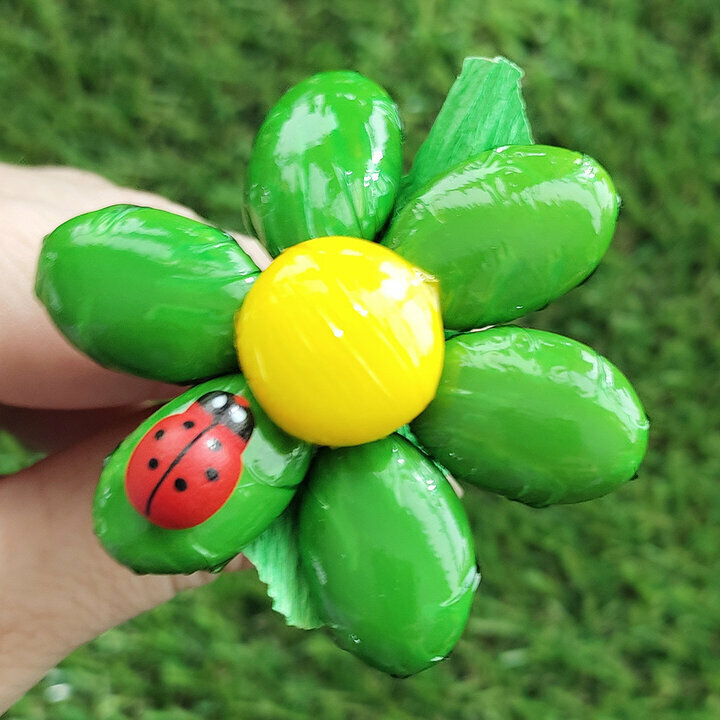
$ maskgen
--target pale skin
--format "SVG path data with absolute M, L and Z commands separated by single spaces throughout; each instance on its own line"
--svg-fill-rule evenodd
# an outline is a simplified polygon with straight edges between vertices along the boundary
M 137 576 L 108 557 L 92 532 L 91 503 L 103 457 L 148 413 L 147 404 L 179 393 L 178 387 L 144 380 L 102 368 L 69 345 L 52 324 L 33 292 L 35 267 L 42 238 L 63 221 L 81 213 L 121 202 L 151 206 L 196 218 L 192 211 L 152 194 L 120 187 L 97 175 L 69 168 L 28 168 L 0 164 L 0 427 L 11 430 L 32 446 L 49 451 L 49 457 L 28 470 L 0 480 L 0 714 L 9 707 L 70 651 L 106 630 L 173 597 L 178 592 L 210 582 L 213 577 L 203 572 L 188 576 Z M 237 238 L 263 268 L 268 260 L 250 238 Z M 230 567 L 236 570 L 249 565 L 241 555 Z

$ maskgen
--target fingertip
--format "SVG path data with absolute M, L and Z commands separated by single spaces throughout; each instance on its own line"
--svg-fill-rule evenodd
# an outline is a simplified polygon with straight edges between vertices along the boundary
M 155 207 L 199 220 L 192 210 L 152 193 L 121 187 L 91 172 L 71 168 L 48 166 L 35 167 L 17 166 L 0 163 L 0 210 L 4 224 L 0 231 L 1 267 L 4 282 L 0 288 L 0 349 L 0 403 L 22 407 L 80 409 L 136 404 L 145 400 L 171 398 L 183 389 L 177 386 L 135 377 L 101 367 L 70 344 L 55 326 L 34 293 L 35 272 L 43 237 L 70 218 L 92 210 L 120 203 L 130 203 Z

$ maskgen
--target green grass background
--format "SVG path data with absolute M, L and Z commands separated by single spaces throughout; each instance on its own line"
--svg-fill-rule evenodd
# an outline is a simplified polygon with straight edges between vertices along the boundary
M 304 0 L 122 0 L 0 0 L 0 157 L 17 163 L 66 163 L 101 172 L 116 181 L 161 192 L 227 227 L 241 227 L 240 191 L 253 135 L 269 107 L 289 85 L 317 70 L 355 67 L 384 85 L 400 104 L 406 126 L 408 161 L 421 141 L 466 54 L 507 55 L 526 69 L 524 91 L 537 140 L 589 152 L 610 170 L 625 201 L 615 241 L 595 277 L 526 323 L 571 335 L 610 357 L 633 380 L 653 422 L 651 446 L 639 479 L 613 495 L 584 505 L 535 511 L 470 489 L 466 496 L 484 576 L 465 635 L 447 663 L 404 682 L 387 678 L 334 647 L 325 633 L 289 629 L 271 610 L 262 585 L 251 574 L 224 578 L 103 636 L 67 659 L 7 714 L 17 719 L 201 718 L 289 720 L 451 718 L 455 720 L 641 719 L 711 720 L 720 717 L 720 235 L 720 7 L 716 0 L 415 0 Z

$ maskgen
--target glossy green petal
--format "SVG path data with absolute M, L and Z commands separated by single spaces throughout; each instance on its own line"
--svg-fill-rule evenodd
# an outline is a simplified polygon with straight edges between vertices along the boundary
M 443 659 L 452 649 L 464 628 L 478 579 L 470 531 L 463 507 L 444 476 L 418 449 L 396 434 L 382 440 L 353 448 L 321 449 L 312 466 L 300 502 L 299 532 L 301 556 L 312 591 L 339 645 L 374 666 L 396 676 L 412 675 Z
M 649 423 L 638 398 L 629 382 L 615 366 L 586 346 L 568 338 L 548 332 L 508 326 L 455 336 L 446 343 L 445 364 L 436 399 L 410 426 L 424 447 L 457 478 L 533 506 L 584 501 L 606 494 L 634 477 L 646 451 Z
M 180 383 L 186 383 L 238 370 L 233 342 L 233 317 L 260 271 L 231 236 L 214 227 L 161 210 L 127 205 L 116 205 L 72 218 L 45 237 L 37 270 L 36 291 L 56 325 L 73 344 L 102 365 L 145 377 Z
M 167 404 L 138 426 L 106 460 L 95 496 L 93 511 L 96 533 L 107 551 L 120 562 L 141 573 L 184 573 L 220 567 L 263 531 L 285 508 L 291 500 L 309 465 L 312 449 L 309 445 L 285 434 L 269 420 L 251 394 L 242 375 L 233 375 L 214 379 L 193 388 Z M 125 474 L 131 454 L 138 444 L 153 428 L 159 420 L 184 411 L 197 399 L 214 390 L 222 390 L 248 399 L 256 424 L 243 455 L 243 469 L 233 493 L 224 505 L 211 517 L 197 526 L 180 530 L 168 530 L 155 525 L 132 507 L 125 494 Z
M 247 201 L 250 220 L 259 238 L 274 257 L 284 249 L 307 239 L 326 236 L 348 236 L 372 240 L 384 224 L 394 204 L 401 173 L 401 126 L 397 107 L 382 88 L 358 73 L 338 71 L 318 74 L 291 88 L 271 110 L 260 129 L 254 143 L 247 175 Z
M 592 158 L 565 149 L 539 146 L 511 146 L 490 151 L 458 166 L 421 189 L 396 216 L 382 243 L 439 279 L 445 327 L 466 330 L 508 321 L 539 309 L 577 285 L 596 268 L 611 241 L 618 212 L 618 198 L 608 173 Z

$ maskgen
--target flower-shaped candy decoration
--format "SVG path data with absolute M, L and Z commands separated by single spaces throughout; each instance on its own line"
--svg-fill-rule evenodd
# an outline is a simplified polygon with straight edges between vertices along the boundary
M 328 624 L 340 645 L 389 673 L 405 676 L 445 658 L 462 632 L 479 578 L 468 522 L 448 475 L 533 506 L 578 502 L 601 496 L 635 476 L 647 444 L 648 421 L 632 388 L 619 370 L 586 346 L 551 333 L 502 324 L 540 308 L 583 281 L 597 266 L 613 235 L 619 202 L 608 174 L 594 159 L 564 149 L 533 145 L 519 88 L 520 70 L 504 59 L 469 58 L 407 176 L 401 178 L 401 130 L 397 107 L 381 88 L 355 72 L 320 73 L 292 88 L 269 114 L 255 141 L 248 174 L 246 211 L 260 240 L 275 258 L 264 272 L 221 230 L 155 209 L 117 205 L 71 219 L 46 237 L 38 267 L 37 292 L 58 326 L 75 345 L 102 364 L 139 375 L 194 386 L 149 417 L 106 459 L 94 503 L 95 530 L 110 554 L 138 572 L 173 573 L 220 568 L 241 550 L 252 560 L 287 622 L 307 628 Z

